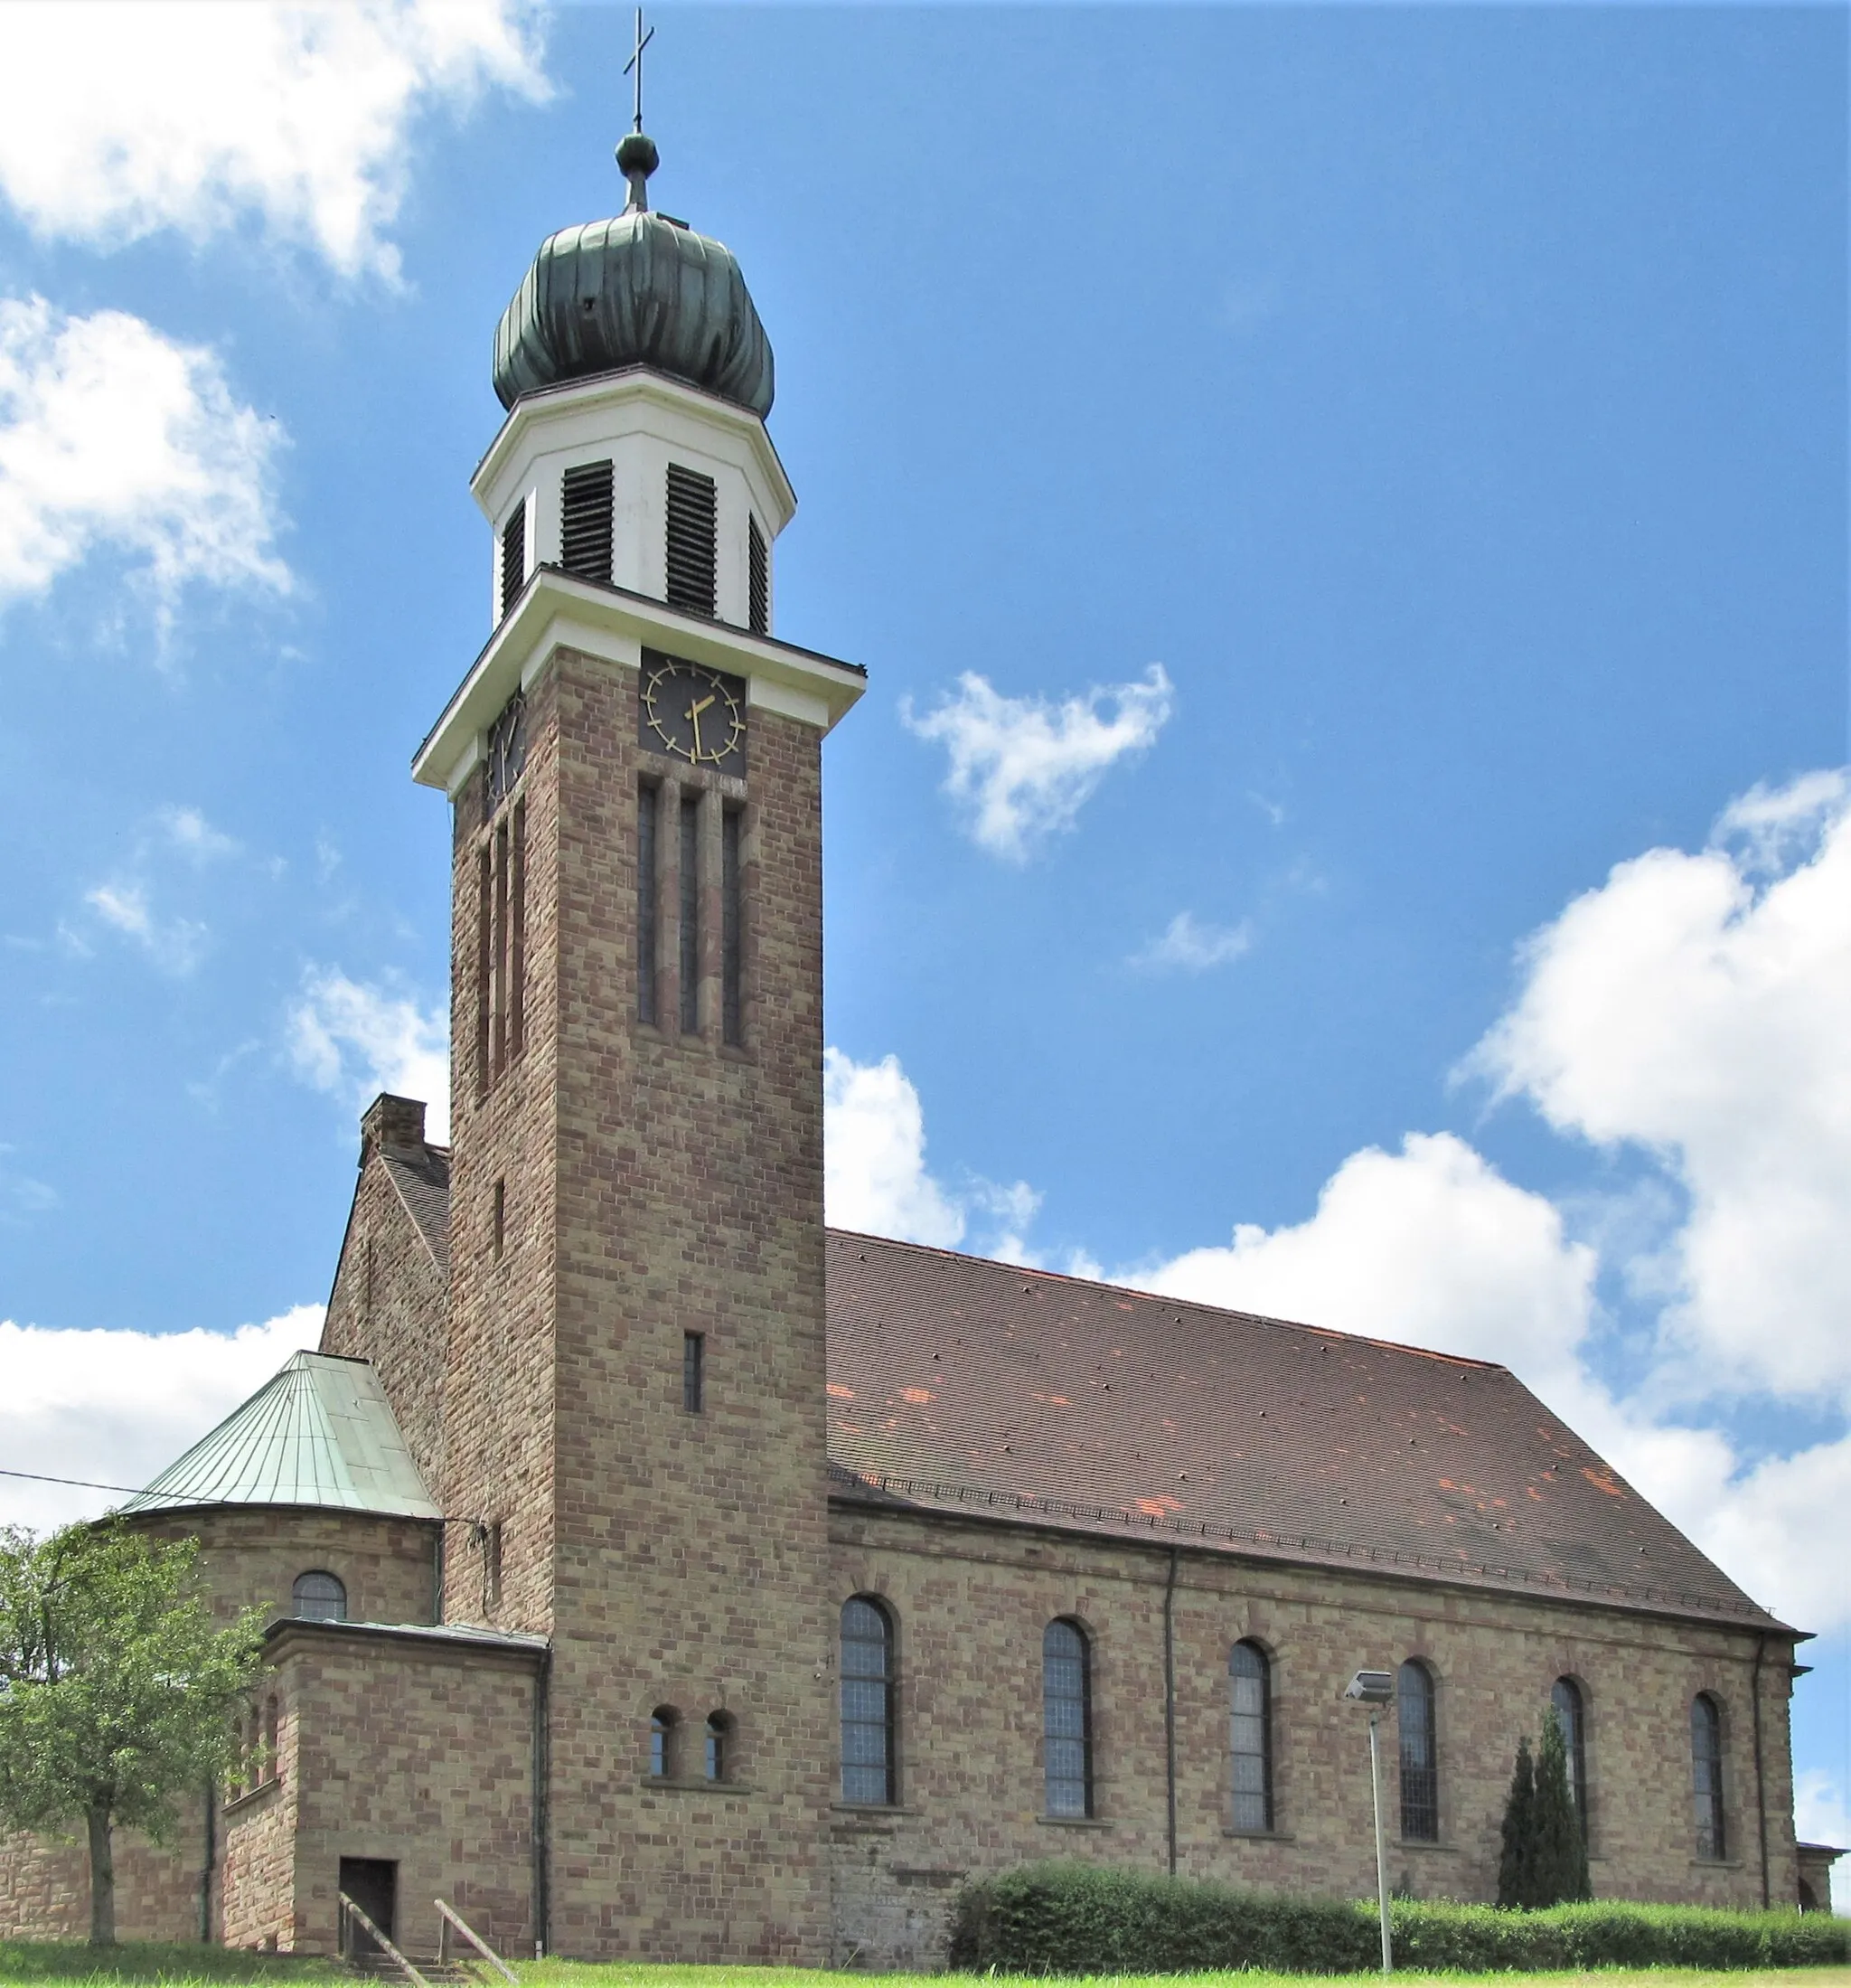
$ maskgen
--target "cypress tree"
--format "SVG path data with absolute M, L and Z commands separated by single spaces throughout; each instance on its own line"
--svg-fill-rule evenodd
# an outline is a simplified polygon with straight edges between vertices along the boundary
M 1534 1899 L 1528 1901 L 1539 1907 L 1586 1899 L 1592 1896 L 1583 1831 L 1569 1788 L 1564 1731 L 1555 1706 L 1547 1710 L 1536 1767 L 1532 1812 Z
M 1524 1908 L 1533 1904 L 1535 1783 L 1528 1736 L 1519 1739 L 1501 1831 L 1501 1842 L 1497 1904 L 1505 1908 Z

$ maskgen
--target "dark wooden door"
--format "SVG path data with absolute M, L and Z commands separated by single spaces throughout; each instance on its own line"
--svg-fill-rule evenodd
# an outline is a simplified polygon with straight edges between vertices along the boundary
M 366 1914 L 387 1937 L 396 1941 L 395 1917 L 397 1866 L 394 1861 L 343 1857 L 339 1865 L 339 1889 Z M 380 1952 L 378 1945 L 362 1925 L 352 1921 L 349 1926 L 348 1957 L 359 1958 Z

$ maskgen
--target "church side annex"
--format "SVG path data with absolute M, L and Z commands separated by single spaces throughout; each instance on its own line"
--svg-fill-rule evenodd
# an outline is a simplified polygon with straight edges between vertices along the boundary
M 914 1967 L 943 1962 L 948 1907 L 963 1877 L 1052 1855 L 1345 1897 L 1375 1885 L 1363 1728 L 1339 1694 L 1359 1665 L 1393 1670 L 1390 1880 L 1414 1896 L 1491 1897 L 1511 1751 L 1553 1701 L 1564 1715 L 1598 1896 L 1764 1908 L 1800 1898 L 1787 1717 L 1800 1634 L 1755 1605 L 1503 1368 L 824 1228 L 820 752 L 865 674 L 775 636 L 775 542 L 796 501 L 765 425 L 775 396 L 771 346 L 729 250 L 649 205 L 657 150 L 639 128 L 619 146 L 626 210 L 544 242 L 496 331 L 493 382 L 508 414 L 472 482 L 492 531 L 493 633 L 413 759 L 414 777 L 453 806 L 452 1148 L 428 1144 L 421 1102 L 381 1096 L 362 1121 L 360 1171 L 323 1337 L 127 1505 L 134 1524 L 201 1540 L 216 1595 L 275 1608 L 250 1776 L 201 1801 L 183 1842 L 117 1851 L 122 1936 L 331 1953 L 344 1890 L 413 1955 L 437 1950 L 440 1896 L 508 1953 Z M 84 1924 L 82 1850 L 16 1837 L 0 1844 L 0 1932 L 71 1937 Z

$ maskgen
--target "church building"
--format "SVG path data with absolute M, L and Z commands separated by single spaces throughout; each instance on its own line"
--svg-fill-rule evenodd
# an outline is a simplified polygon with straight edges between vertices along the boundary
M 1374 1893 L 1367 1716 L 1341 1694 L 1359 1667 L 1394 1673 L 1385 1716 L 1389 1882 L 1413 1896 L 1493 1897 L 1502 1807 L 1517 1741 L 1559 1709 L 1599 1897 L 1786 1908 L 1824 1880 L 1795 1844 L 1788 1713 L 1799 1633 L 1756 1605 L 1503 1367 L 824 1227 L 821 752 L 865 688 L 864 671 L 776 634 L 775 543 L 796 500 L 769 434 L 773 353 L 733 254 L 649 203 L 656 149 L 639 131 L 619 147 L 626 210 L 545 241 L 499 324 L 493 379 L 507 415 L 472 481 L 491 531 L 489 636 L 411 762 L 453 808 L 452 1145 L 429 1142 L 421 1102 L 382 1095 L 362 1120 L 358 1177 L 322 1337 L 126 1507 L 152 1533 L 198 1537 L 215 1596 L 274 1609 L 246 1777 L 195 1804 L 178 1841 L 117 1850 L 121 1934 L 331 1953 L 344 1893 L 412 1956 L 438 1950 L 440 1898 L 509 1955 L 928 1967 L 943 1964 L 950 1905 L 965 1878 L 1051 1856 L 1331 1897 Z M 0 1934 L 80 1935 L 88 1887 L 81 1847 L 17 1836 L 0 1844 Z

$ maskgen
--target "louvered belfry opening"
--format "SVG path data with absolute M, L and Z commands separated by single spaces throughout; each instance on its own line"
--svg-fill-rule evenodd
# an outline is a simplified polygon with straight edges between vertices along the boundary
M 526 578 L 526 504 L 523 497 L 503 526 L 501 538 L 500 615 L 505 617 L 521 590 Z
M 765 635 L 769 633 L 769 568 L 768 545 L 756 518 L 748 518 L 748 627 L 752 633 Z
M 717 495 L 714 479 L 672 463 L 667 469 L 667 526 L 666 599 L 670 605 L 712 617 L 716 610 L 716 537 Z
M 565 470 L 562 482 L 561 536 L 561 563 L 568 573 L 605 585 L 611 582 L 613 561 L 613 465 L 607 459 L 570 466 Z

